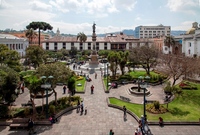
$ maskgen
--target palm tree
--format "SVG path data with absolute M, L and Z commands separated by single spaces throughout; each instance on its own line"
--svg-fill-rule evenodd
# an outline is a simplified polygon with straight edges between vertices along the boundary
M 81 43 L 85 43 L 86 39 L 87 41 L 87 37 L 83 32 L 79 32 L 77 35 L 77 41 L 78 39 Z M 83 50 L 85 49 L 84 47 Z
M 169 47 L 170 49 L 170 45 L 171 46 L 175 45 L 175 38 L 174 40 L 173 36 L 165 36 L 165 40 L 164 41 L 165 45 Z
M 26 26 L 27 29 L 31 29 L 31 27 L 34 31 L 35 30 L 39 29 L 39 41 L 38 39 L 39 43 L 39 47 L 40 45 L 40 30 L 46 31 L 47 30 L 52 30 L 53 28 L 51 25 L 45 22 L 31 22 L 30 24 Z
M 27 30 L 26 30 L 25 34 L 28 39 L 29 39 L 29 43 L 32 44 L 34 42 L 32 42 L 34 37 L 38 36 L 37 35 L 37 34 L 32 28 Z
M 119 53 L 120 57 L 119 59 L 120 59 L 119 65 L 122 73 L 122 75 L 124 75 L 124 71 L 126 64 L 128 60 L 129 52 L 128 51 L 124 52 L 120 51 Z

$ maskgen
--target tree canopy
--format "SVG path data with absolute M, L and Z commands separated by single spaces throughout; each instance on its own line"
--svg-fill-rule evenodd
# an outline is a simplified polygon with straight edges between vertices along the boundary
M 44 62 L 45 56 L 45 51 L 39 46 L 29 46 L 26 50 L 26 58 L 28 58 L 29 64 L 33 63 L 33 65 L 35 68 L 39 67 L 40 64 Z
M 9 50 L 9 49 L 6 45 L 0 44 L 0 60 L 1 64 L 4 64 L 11 68 L 15 69 L 14 70 L 19 72 L 19 70 L 20 72 L 22 68 L 20 64 L 20 56 L 18 52 L 14 50 Z
M 39 42 L 39 46 L 40 44 L 40 30 L 46 31 L 47 30 L 52 30 L 53 28 L 49 23 L 43 22 L 31 22 L 30 24 L 26 26 L 27 29 L 31 29 L 35 30 L 39 29 L 39 41 L 38 39 Z
M 19 78 L 19 74 L 17 72 L 5 65 L 0 65 L 0 99 L 4 99 L 6 102 L 10 103 L 14 101 L 16 96 L 15 89 L 17 88 L 19 80 L 20 80 Z
M 156 66 L 157 62 L 158 54 L 159 54 L 157 49 L 155 47 L 151 46 L 151 47 L 147 45 L 143 46 L 134 48 L 131 50 L 130 51 L 129 60 L 132 61 L 136 62 L 144 68 L 148 76 L 149 74 L 150 76 L 150 69 Z
M 34 39 L 37 35 L 37 33 L 31 28 L 25 31 L 27 32 L 25 34 L 26 36 L 29 40 L 29 44 L 33 44 L 33 37 Z

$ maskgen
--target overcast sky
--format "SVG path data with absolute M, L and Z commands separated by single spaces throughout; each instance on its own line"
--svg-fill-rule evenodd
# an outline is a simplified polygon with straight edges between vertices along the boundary
M 96 33 L 100 34 L 118 31 L 125 29 L 135 29 L 136 26 L 143 25 L 157 25 L 162 24 L 167 26 L 171 26 L 172 30 L 187 30 L 192 27 L 192 22 L 196 22 L 200 23 L 200 0 L 0 0 L 0 29 L 4 30 L 7 28 L 11 28 L 17 30 L 24 30 L 29 23 L 33 21 L 43 21 L 48 23 L 52 25 L 54 33 L 59 28 L 61 33 L 69 34 L 76 34 L 79 32 L 83 32 L 86 34 L 92 34 L 92 25 L 94 21 L 96 24 Z

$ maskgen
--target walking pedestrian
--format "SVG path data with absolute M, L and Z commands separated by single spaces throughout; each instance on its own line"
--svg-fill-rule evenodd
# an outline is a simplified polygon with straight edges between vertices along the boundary
M 35 133 L 33 127 L 34 129 L 34 123 L 31 117 L 28 122 L 29 135 L 30 134 L 34 133 L 33 134 Z
M 110 129 L 109 135 L 112 135 L 113 133 L 112 129 Z
M 97 73 L 95 73 L 95 79 L 97 79 Z
M 66 92 L 66 86 L 64 84 L 63 89 L 63 94 L 67 93 Z
M 126 116 L 127 110 L 125 106 L 123 106 L 124 118 L 125 119 L 127 118 L 127 114 Z
M 82 115 L 84 110 L 84 105 L 82 100 L 80 105 L 81 113 L 80 115 Z
M 91 87 L 91 94 L 93 94 L 94 88 L 93 84 Z
M 87 107 L 85 107 L 85 116 L 87 113 Z
M 79 113 L 80 109 L 80 101 L 78 99 L 77 106 L 77 113 Z
M 136 127 L 135 134 L 136 135 L 138 135 L 138 129 Z

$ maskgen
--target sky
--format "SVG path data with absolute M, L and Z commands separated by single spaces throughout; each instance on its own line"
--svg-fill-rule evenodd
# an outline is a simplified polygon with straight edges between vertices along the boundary
M 196 22 L 200 23 L 200 0 L 0 0 L 0 30 L 4 30 L 8 28 L 16 30 L 25 30 L 27 25 L 33 21 L 37 21 L 46 22 L 50 24 L 53 28 L 54 33 L 59 27 L 60 33 L 71 34 L 76 34 L 80 32 L 84 32 L 86 34 L 92 34 L 92 26 L 94 22 L 96 25 L 96 34 L 103 34 L 112 32 L 121 31 L 125 29 L 136 29 L 134 28 L 141 25 L 146 26 L 156 26 L 162 24 L 165 26 L 171 26 L 172 30 L 187 30 L 192 27 L 192 23 Z

